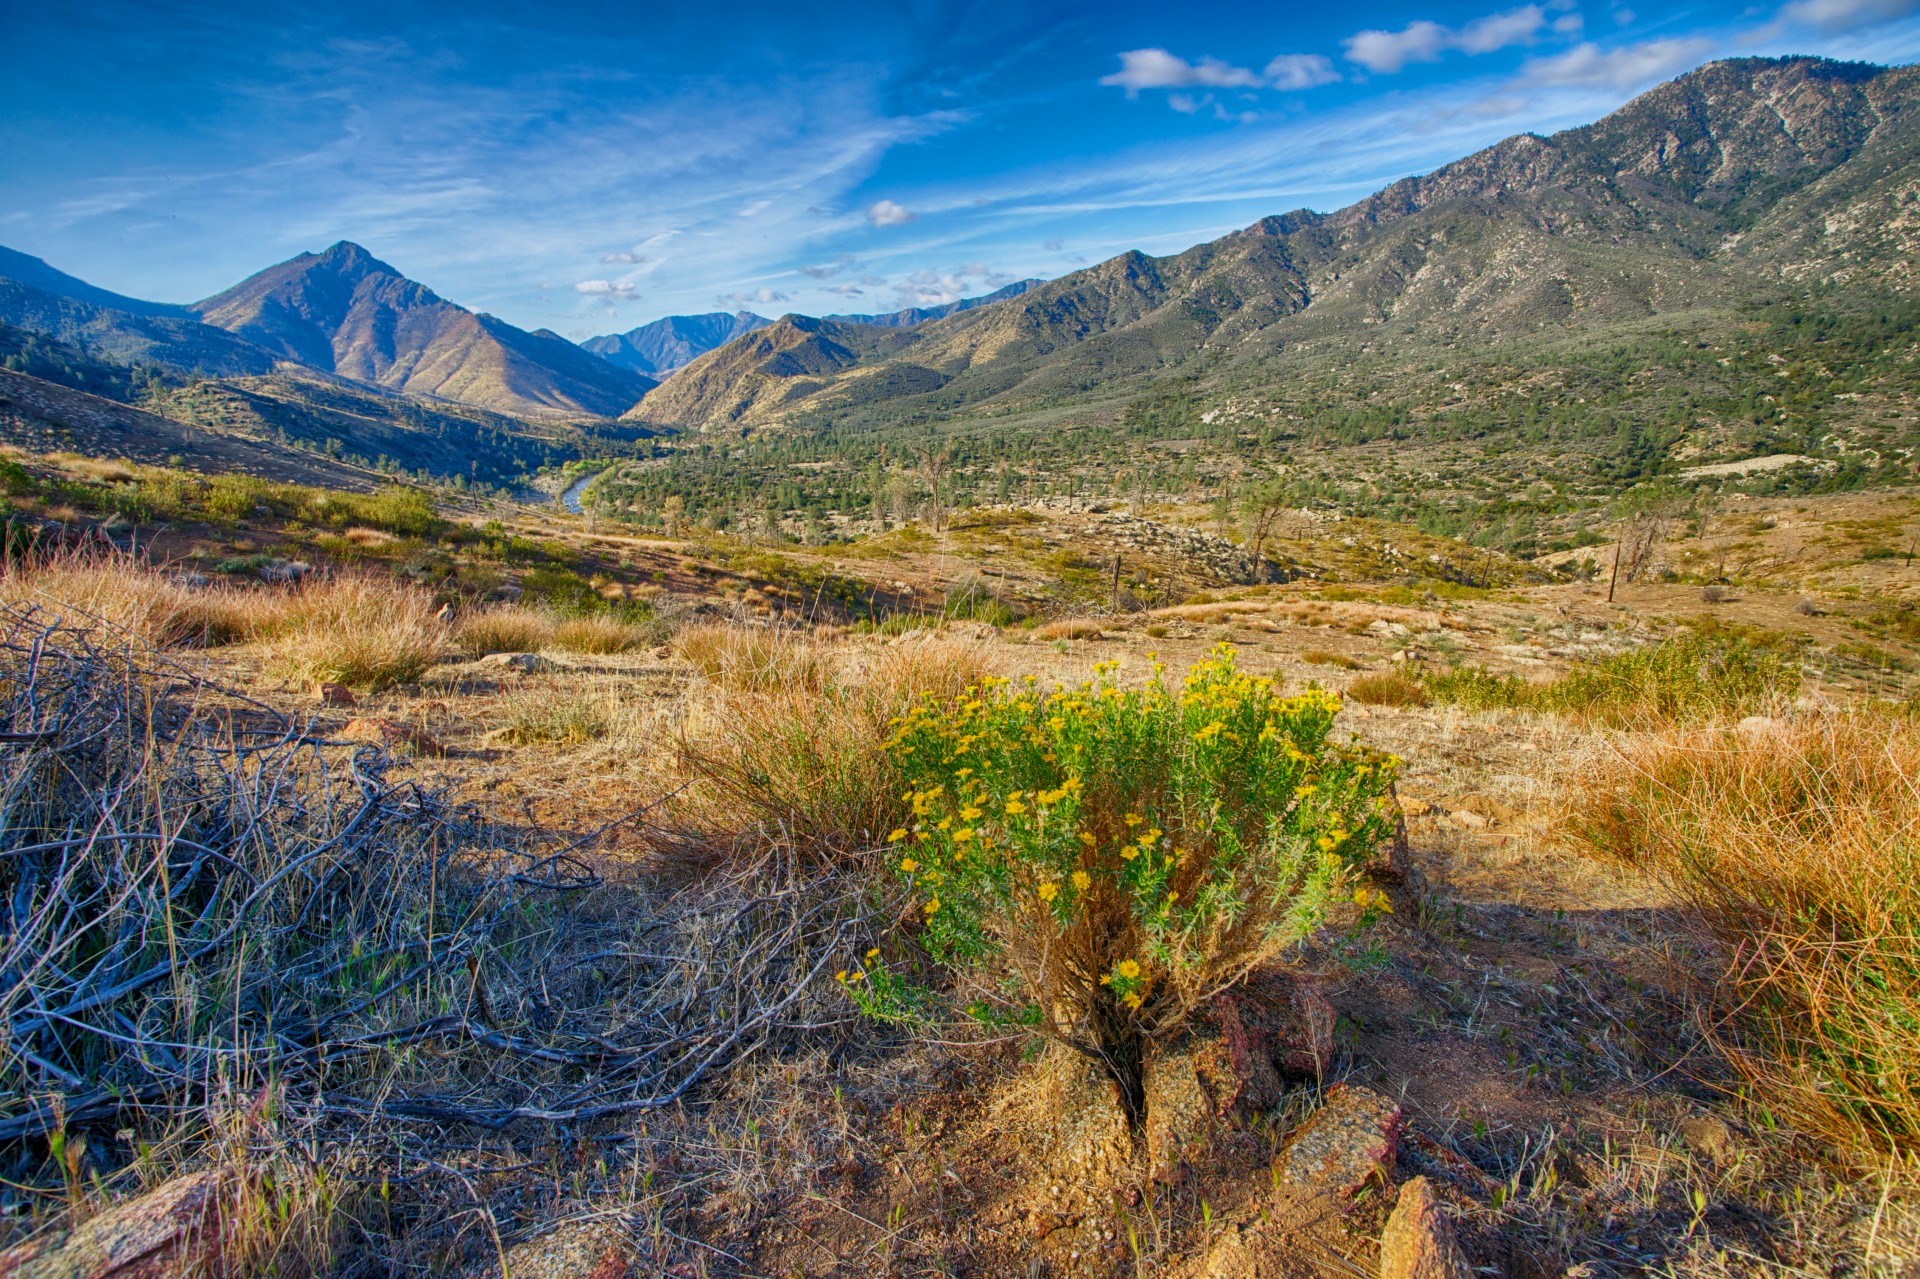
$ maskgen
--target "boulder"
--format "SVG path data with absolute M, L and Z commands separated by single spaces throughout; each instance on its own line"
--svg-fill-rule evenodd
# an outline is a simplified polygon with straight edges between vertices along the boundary
M 633 1251 L 618 1228 L 608 1221 L 568 1223 L 541 1237 L 515 1245 L 504 1256 L 504 1271 L 515 1279 L 629 1279 L 637 1270 Z M 494 1279 L 502 1273 L 502 1260 L 492 1260 L 471 1272 L 474 1279 Z
M 1346 1200 L 1371 1180 L 1389 1184 L 1405 1122 L 1400 1106 L 1375 1091 L 1354 1085 L 1336 1085 L 1328 1089 L 1322 1106 L 1296 1130 L 1277 1159 L 1282 1183 L 1307 1196 L 1327 1195 Z
M 221 1181 L 216 1173 L 209 1171 L 172 1179 L 147 1194 L 112 1206 L 63 1236 L 41 1237 L 0 1254 L 0 1279 L 180 1279 L 215 1272 L 219 1245 L 217 1210 Z
M 1381 1242 L 1379 1279 L 1474 1279 L 1475 1273 L 1460 1248 L 1450 1223 L 1426 1177 L 1415 1177 L 1401 1188 L 1394 1210 L 1388 1219 Z

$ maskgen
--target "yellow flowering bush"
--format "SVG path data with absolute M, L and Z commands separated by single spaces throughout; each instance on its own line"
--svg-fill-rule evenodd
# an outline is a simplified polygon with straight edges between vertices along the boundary
M 1391 833 L 1393 757 L 1328 739 L 1341 703 L 1318 688 L 1285 697 L 1272 681 L 1240 672 L 1231 646 L 1222 644 L 1175 688 L 1158 662 L 1144 685 L 1123 688 L 1109 663 L 1079 687 L 1044 692 L 1033 682 L 986 681 L 949 702 L 927 697 L 895 724 L 886 748 L 910 786 L 908 823 L 892 832 L 893 864 L 915 895 L 928 949 L 962 975 L 980 1014 L 1018 1020 L 1106 1064 L 1136 1110 L 1145 1045 L 1178 1029 L 1200 1003 L 1311 933 L 1355 866 Z

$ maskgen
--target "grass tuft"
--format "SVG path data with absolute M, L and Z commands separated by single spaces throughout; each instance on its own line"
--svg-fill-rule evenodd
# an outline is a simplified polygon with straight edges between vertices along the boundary
M 1416 707 L 1428 705 L 1431 699 L 1426 687 L 1420 682 L 1398 671 L 1391 670 L 1359 676 L 1347 686 L 1345 695 L 1351 700 L 1367 705 L 1402 707 Z

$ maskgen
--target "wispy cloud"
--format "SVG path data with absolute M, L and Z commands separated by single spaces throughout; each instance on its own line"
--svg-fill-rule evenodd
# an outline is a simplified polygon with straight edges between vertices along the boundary
M 1906 16 L 1920 10 L 1920 0 L 1795 0 L 1783 7 L 1780 17 L 1787 22 L 1809 26 L 1828 32 L 1844 32 Z
M 629 299 L 637 297 L 636 288 L 632 283 L 599 279 L 591 279 L 576 283 L 573 287 L 577 293 L 604 298 Z
M 1262 77 L 1247 68 L 1234 66 L 1213 57 L 1203 57 L 1195 62 L 1190 62 L 1162 48 L 1143 48 L 1120 53 L 1121 70 L 1101 78 L 1100 84 L 1124 88 L 1132 96 L 1145 89 L 1208 87 L 1216 88 L 1257 87 L 1263 84 Z

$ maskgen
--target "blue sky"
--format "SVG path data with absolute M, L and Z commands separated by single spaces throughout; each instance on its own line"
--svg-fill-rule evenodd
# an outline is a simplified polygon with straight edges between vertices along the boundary
M 910 0 L 889 5 L 423 3 L 0 2 L 0 241 L 113 290 L 171 302 L 198 299 L 291 254 L 351 238 L 455 302 L 574 337 L 621 330 L 663 314 L 746 307 L 765 313 L 885 310 L 975 295 L 1022 276 L 1056 276 L 1130 248 L 1166 254 L 1288 208 L 1330 209 L 1519 131 L 1546 132 L 1595 119 L 1644 88 L 1716 56 L 1802 52 L 1899 64 L 1920 57 L 1920 0 L 1792 0 L 1674 5 L 1634 0 L 1542 0 L 1541 4 L 1023 4 Z

